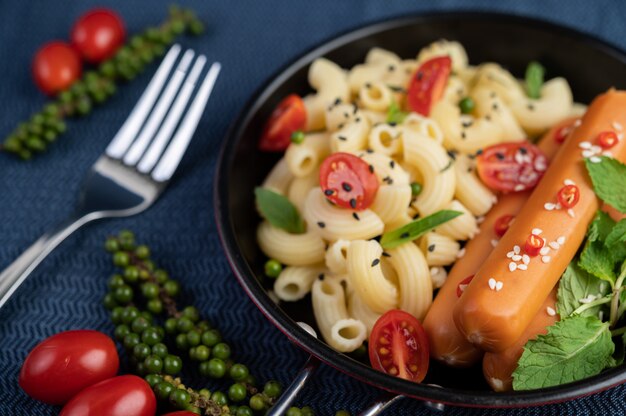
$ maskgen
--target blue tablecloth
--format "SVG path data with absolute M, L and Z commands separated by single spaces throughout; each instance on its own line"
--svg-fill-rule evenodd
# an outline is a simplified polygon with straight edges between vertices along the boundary
M 74 234 L 45 261 L 0 312 L 0 415 L 54 415 L 60 410 L 31 400 L 16 385 L 20 365 L 29 350 L 43 338 L 65 329 L 92 328 L 111 334 L 113 328 L 101 303 L 112 267 L 108 256 L 101 250 L 104 237 L 122 228 L 132 228 L 141 240 L 150 244 L 158 261 L 183 283 L 187 300 L 197 303 L 202 313 L 218 325 L 234 349 L 236 357 L 262 378 L 275 378 L 287 384 L 307 358 L 262 316 L 237 284 L 224 257 L 213 220 L 212 181 L 217 152 L 228 126 L 250 95 L 274 72 L 305 50 L 338 33 L 379 19 L 422 11 L 464 9 L 501 11 L 544 18 L 594 34 L 616 45 L 626 48 L 626 5 L 619 0 L 585 1 L 447 0 L 418 2 L 409 0 L 367 1 L 355 0 L 329 1 L 205 1 L 186 1 L 208 24 L 208 30 L 201 38 L 187 39 L 183 43 L 223 63 L 223 70 L 193 142 L 179 172 L 166 194 L 148 211 L 135 217 L 93 224 Z M 81 178 L 101 152 L 125 118 L 150 77 L 144 74 L 87 118 L 69 122 L 69 132 L 43 156 L 27 164 L 0 154 L 0 269 L 6 267 L 18 254 L 52 225 L 71 213 Z M 0 9 L 0 137 L 9 132 L 16 123 L 40 108 L 45 100 L 32 83 L 30 73 L 31 57 L 39 45 L 51 39 L 66 39 L 74 19 L 91 6 L 105 4 L 119 11 L 125 20 L 130 34 L 161 21 L 166 14 L 168 1 L 2 1 Z M 325 366 L 298 401 L 313 406 L 319 415 L 333 415 L 335 409 L 346 408 L 355 414 L 377 396 L 379 391 Z M 520 410 L 479 410 L 447 408 L 451 415 L 625 414 L 626 387 L 621 386 L 593 396 L 563 404 Z M 432 412 L 414 400 L 403 400 L 387 414 L 420 415 Z

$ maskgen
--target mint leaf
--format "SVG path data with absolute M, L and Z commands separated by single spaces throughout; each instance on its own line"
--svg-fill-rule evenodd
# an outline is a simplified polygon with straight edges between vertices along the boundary
M 597 211 L 595 216 L 593 220 L 589 226 L 587 233 L 587 237 L 589 241 L 596 241 L 598 240 L 603 242 L 605 241 L 615 225 L 615 221 L 606 213 L 602 211 Z
M 608 246 L 612 245 L 626 242 L 626 219 L 622 219 L 614 226 L 608 235 L 605 240 L 605 244 Z
M 614 271 L 614 261 L 611 253 L 601 241 L 587 241 L 587 242 L 580 256 L 578 264 L 580 267 L 589 273 L 600 279 L 610 282 L 612 287 L 614 285 L 616 278 Z
M 567 268 L 560 280 L 557 295 L 557 310 L 561 318 L 563 319 L 571 315 L 571 313 L 581 305 L 580 299 L 584 299 L 591 295 L 604 295 L 608 292 L 609 286 L 607 283 L 599 279 L 580 268 L 576 262 L 572 262 Z M 581 311 L 581 315 L 586 316 L 596 316 L 601 306 L 601 305 Z
M 612 158 L 602 156 L 600 163 L 592 163 L 589 159 L 585 159 L 586 167 L 592 181 L 596 195 L 601 199 L 615 208 L 622 213 L 626 213 L 626 176 L 626 165 Z
M 436 227 L 461 215 L 462 215 L 462 212 L 449 210 L 442 210 L 426 217 L 415 220 L 399 228 L 383 234 L 380 242 L 381 246 L 385 249 L 393 248 L 405 243 L 416 239 Z
M 548 329 L 548 333 L 528 342 L 524 347 L 524 351 L 513 374 L 513 390 L 528 390 L 554 386 L 586 378 L 597 374 L 614 361 L 612 357 L 615 347 L 612 341 L 608 323 L 601 322 L 597 317 L 576 315 L 564 319 L 556 323 Z
M 275 227 L 283 229 L 288 232 L 298 234 L 305 232 L 305 225 L 296 207 L 285 197 L 275 192 L 258 186 L 255 190 L 256 202 L 262 216 Z
M 525 75 L 526 87 L 526 91 L 529 98 L 535 99 L 539 99 L 541 96 L 541 90 L 544 80 L 545 68 L 539 63 L 535 61 L 532 61 L 528 64 Z
M 395 100 L 392 100 L 388 110 L 386 122 L 389 123 L 398 124 L 402 123 L 408 114 L 407 112 L 403 112 L 398 105 Z

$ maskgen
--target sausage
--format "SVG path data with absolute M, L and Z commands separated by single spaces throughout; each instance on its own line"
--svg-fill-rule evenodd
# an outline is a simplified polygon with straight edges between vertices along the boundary
M 521 337 L 511 346 L 500 352 L 488 352 L 484 354 L 482 365 L 484 377 L 493 390 L 500 392 L 512 390 L 512 373 L 517 367 L 518 362 L 522 354 L 525 344 L 531 339 L 535 339 L 538 335 L 547 333 L 547 328 L 559 320 L 559 316 L 556 312 L 557 290 L 555 286 L 548 296 L 532 321 L 523 333 Z
M 595 99 L 584 116 L 581 125 L 572 132 L 557 154 L 554 160 L 507 232 L 479 270 L 454 308 L 454 320 L 458 329 L 472 343 L 487 351 L 501 351 L 512 345 L 524 332 L 578 249 L 585 235 L 587 226 L 600 206 L 582 159 L 581 143 L 594 140 L 600 132 L 614 129 L 615 125 L 626 125 L 626 92 L 611 90 Z M 540 237 L 546 240 L 546 244 L 554 246 L 548 254 L 530 258 L 529 264 L 517 263 L 507 256 L 515 255 L 514 247 L 523 247 L 528 236 L 534 229 L 542 231 Z M 572 218 L 565 209 L 547 210 L 546 203 L 555 202 L 557 193 L 567 180 L 573 181 L 580 189 L 580 200 L 571 210 Z M 621 140 L 611 150 L 615 157 L 622 159 L 626 153 L 626 140 Z
M 623 214 L 613 207 L 607 204 L 603 204 L 602 209 L 605 212 L 615 221 L 617 222 L 621 220 L 626 218 L 626 214 Z
M 455 367 L 468 367 L 479 360 L 483 352 L 468 342 L 465 338 L 457 329 L 452 316 L 452 310 L 458 299 L 457 292 L 458 285 L 466 278 L 476 273 L 493 248 L 492 240 L 499 238 L 494 231 L 494 222 L 503 215 L 516 215 L 530 195 L 530 191 L 525 192 L 513 193 L 501 196 L 498 203 L 491 209 L 480 226 L 479 233 L 466 244 L 464 256 L 457 260 L 448 275 L 446 281 L 439 291 L 427 313 L 423 323 L 424 328 L 429 338 L 430 357 Z M 577 118 L 569 118 L 559 123 L 544 134 L 538 145 L 550 161 L 562 145 L 555 139 L 555 135 L 563 126 L 572 125 Z

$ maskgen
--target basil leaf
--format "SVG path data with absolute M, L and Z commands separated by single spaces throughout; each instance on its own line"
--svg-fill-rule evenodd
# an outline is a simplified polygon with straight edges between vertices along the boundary
M 614 261 L 611 253 L 601 241 L 587 241 L 587 242 L 580 256 L 578 264 L 580 267 L 589 273 L 600 279 L 610 282 L 613 288 L 616 278 L 614 271 Z
M 587 237 L 589 241 L 598 241 L 605 242 L 605 241 L 615 225 L 615 221 L 606 213 L 602 211 L 598 211 L 594 218 L 589 226 L 587 233 Z
M 275 227 L 283 229 L 288 232 L 298 234 L 305 232 L 305 225 L 296 207 L 285 197 L 275 192 L 258 186 L 255 190 L 256 202 L 262 216 Z
M 596 295 L 600 294 L 602 296 L 608 293 L 609 285 L 579 267 L 577 263 L 573 260 L 569 265 L 560 280 L 557 295 L 557 310 L 561 318 L 563 319 L 571 315 L 571 313 L 581 305 L 580 299 L 584 299 L 591 295 Z M 599 310 L 601 305 L 581 311 L 581 315 L 597 316 Z
M 622 213 L 626 213 L 626 184 L 626 165 L 612 158 L 602 156 L 600 162 L 596 163 L 591 162 L 589 159 L 585 159 L 586 167 L 592 181 L 596 195 L 601 199 L 615 208 Z
M 576 315 L 563 319 L 547 329 L 548 333 L 528 342 L 524 347 L 524 351 L 513 374 L 513 390 L 528 390 L 554 386 L 586 378 L 597 374 L 608 366 L 613 365 L 615 361 L 612 357 L 615 347 L 612 341 L 608 323 L 601 322 L 597 317 Z
M 383 234 L 380 242 L 381 246 L 385 249 L 393 248 L 416 239 L 436 227 L 463 214 L 462 212 L 449 210 L 442 210 L 426 217 L 415 220 L 399 228 Z
M 541 90 L 544 80 L 545 68 L 539 63 L 535 61 L 532 61 L 528 64 L 525 75 L 526 87 L 526 91 L 529 98 L 535 99 L 539 99 L 541 96 Z
M 407 112 L 403 112 L 398 105 L 394 99 L 390 105 L 387 113 L 387 117 L 386 122 L 389 123 L 398 124 L 402 123 L 408 114 Z

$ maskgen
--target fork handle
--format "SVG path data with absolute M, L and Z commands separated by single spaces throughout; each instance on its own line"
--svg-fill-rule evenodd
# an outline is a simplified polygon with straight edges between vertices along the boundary
M 73 217 L 63 222 L 45 234 L 29 247 L 0 274 L 0 309 L 15 291 L 50 252 L 75 231 L 83 225 L 96 218 L 89 215 L 79 217 Z

